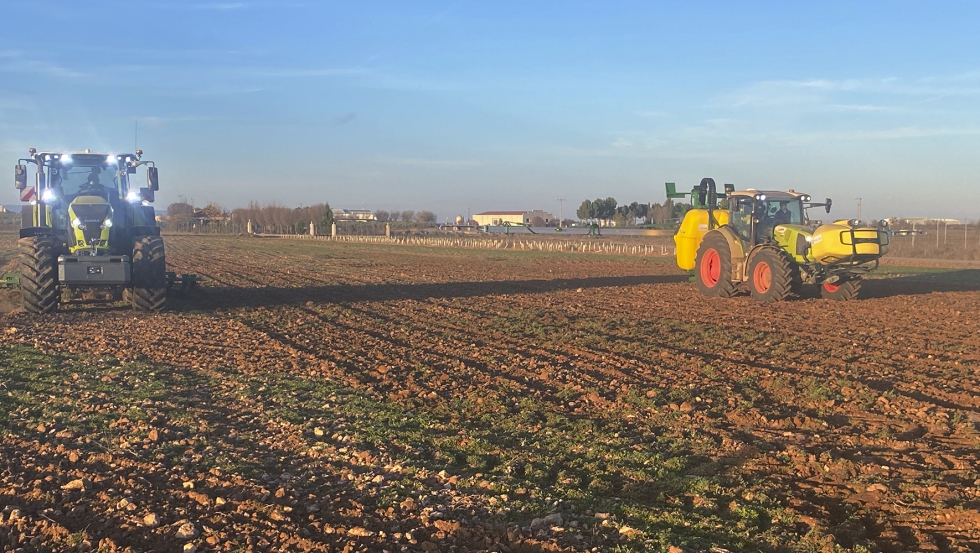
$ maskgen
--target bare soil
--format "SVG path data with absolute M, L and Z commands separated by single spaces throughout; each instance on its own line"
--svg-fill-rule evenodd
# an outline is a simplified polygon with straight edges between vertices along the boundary
M 980 384 L 980 270 L 888 267 L 864 284 L 861 301 L 838 303 L 809 297 L 763 306 L 747 297 L 705 299 L 670 260 L 532 252 L 492 252 L 214 237 L 171 237 L 166 241 L 171 269 L 203 276 L 204 287 L 172 298 L 168 312 L 147 316 L 119 306 L 70 307 L 44 318 L 14 311 L 0 317 L 0 400 L 5 414 L 0 454 L 0 548 L 180 551 L 188 542 L 202 551 L 666 550 L 795 551 L 980 551 Z

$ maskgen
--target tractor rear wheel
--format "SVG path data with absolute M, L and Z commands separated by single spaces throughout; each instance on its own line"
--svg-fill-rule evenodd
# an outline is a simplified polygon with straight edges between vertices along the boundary
M 130 294 L 134 310 L 156 312 L 164 310 L 167 290 L 166 267 L 164 245 L 162 238 L 155 236 L 143 236 L 136 239 L 134 246 L 132 261 L 132 272 L 133 288 Z
M 846 280 L 833 283 L 825 283 L 820 286 L 820 293 L 822 298 L 839 301 L 847 301 L 857 299 L 860 289 L 861 281 L 856 278 L 851 280 Z
M 776 248 L 766 247 L 757 252 L 752 258 L 749 264 L 749 287 L 752 298 L 767 303 L 784 300 L 792 291 L 795 280 L 793 272 L 799 273 L 786 252 Z
M 23 304 L 26 311 L 33 313 L 50 313 L 55 311 L 60 300 L 60 296 L 57 285 L 57 250 L 54 237 L 48 236 L 34 236 L 18 240 L 20 282 Z
M 736 285 L 731 279 L 732 271 L 731 252 L 727 239 L 721 234 L 717 232 L 708 232 L 702 241 L 696 254 L 695 277 L 699 291 L 706 296 L 717 297 L 731 297 L 737 292 Z

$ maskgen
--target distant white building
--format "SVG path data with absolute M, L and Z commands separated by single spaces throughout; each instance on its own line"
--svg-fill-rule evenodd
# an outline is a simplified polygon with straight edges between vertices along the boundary
M 358 210 L 336 209 L 332 209 L 333 214 L 335 221 L 377 221 L 376 217 L 372 211 L 368 210 Z
M 885 220 L 891 225 L 904 223 L 907 224 L 923 225 L 941 223 L 951 225 L 959 225 L 964 224 L 959 220 L 955 219 L 937 218 L 929 218 L 920 217 L 916 218 L 890 218 Z
M 472 219 L 479 225 L 482 226 L 488 225 L 497 226 L 507 223 L 512 224 L 526 224 L 534 226 L 550 226 L 558 224 L 553 214 L 539 210 L 531 210 L 529 211 L 488 211 L 475 214 Z

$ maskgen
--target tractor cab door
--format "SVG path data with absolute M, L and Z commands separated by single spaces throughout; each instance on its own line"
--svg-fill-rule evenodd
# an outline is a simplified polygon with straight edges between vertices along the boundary
M 731 215 L 729 223 L 743 243 L 753 245 L 753 237 L 754 199 L 747 197 L 736 197 L 731 199 Z

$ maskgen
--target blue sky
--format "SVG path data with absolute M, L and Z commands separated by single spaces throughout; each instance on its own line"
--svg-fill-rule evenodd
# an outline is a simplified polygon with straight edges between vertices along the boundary
M 835 215 L 853 218 L 857 196 L 863 198 L 864 215 L 980 218 L 980 9 L 975 2 L 846 2 L 248 2 L 1 2 L 6 28 L 0 36 L 0 155 L 12 167 L 29 146 L 46 149 L 132 150 L 137 121 L 140 148 L 162 168 L 158 208 L 185 196 L 200 205 L 212 200 L 232 209 L 253 200 L 296 206 L 328 201 L 335 207 L 436 211 L 440 218 L 492 209 L 557 209 L 563 197 L 567 217 L 584 198 L 613 196 L 621 202 L 663 201 L 665 180 L 687 187 L 707 175 L 742 187 L 795 189 L 835 199 Z M 18 203 L 12 180 L 0 193 L 1 203 Z

